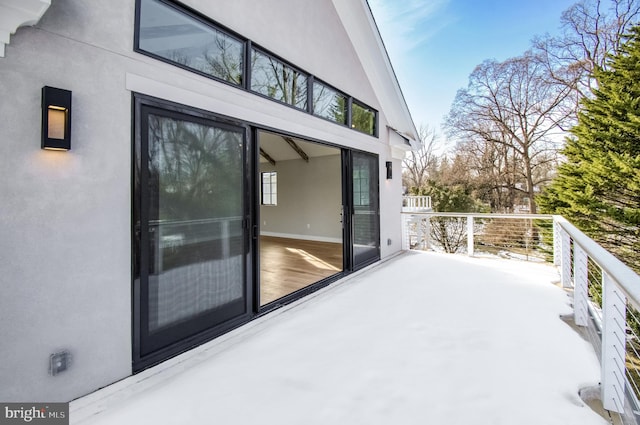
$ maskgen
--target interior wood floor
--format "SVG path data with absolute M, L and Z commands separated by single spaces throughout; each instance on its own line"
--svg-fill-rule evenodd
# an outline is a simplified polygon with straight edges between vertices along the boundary
M 282 238 L 267 236 L 260 236 L 260 294 L 261 306 L 266 304 L 339 272 L 343 270 L 343 261 L 342 244 Z

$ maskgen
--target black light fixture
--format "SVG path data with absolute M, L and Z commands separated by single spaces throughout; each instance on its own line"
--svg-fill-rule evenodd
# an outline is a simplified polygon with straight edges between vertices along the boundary
M 392 163 L 391 161 L 387 161 L 386 164 L 386 179 L 392 179 Z
M 71 139 L 71 103 L 72 95 L 71 91 L 45 86 L 42 89 L 42 135 L 41 148 L 53 150 L 69 150 Z

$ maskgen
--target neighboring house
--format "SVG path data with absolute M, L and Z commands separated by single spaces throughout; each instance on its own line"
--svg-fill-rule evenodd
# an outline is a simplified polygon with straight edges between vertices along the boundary
M 79 0 L 0 0 L 0 43 L 0 157 L 0 245 L 2 293 L 0 300 L 0 401 L 70 401 L 201 344 L 256 317 L 401 250 L 401 161 L 407 149 L 416 148 L 417 134 L 366 0 L 183 0 L 114 0 L 107 2 Z M 41 150 L 41 141 L 62 149 L 70 130 L 70 150 Z

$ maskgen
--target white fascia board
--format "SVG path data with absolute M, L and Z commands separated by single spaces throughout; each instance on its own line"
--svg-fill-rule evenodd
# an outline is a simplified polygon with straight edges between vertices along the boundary
M 31 26 L 36 24 L 44 14 L 51 4 L 51 0 L 0 0 L 0 57 L 4 57 L 4 51 L 5 45 L 9 43 L 10 39 L 10 35 L 15 33 L 19 27 L 26 26 Z
M 341 0 L 332 0 L 335 8 L 350 39 L 366 74 L 375 92 L 383 112 L 388 120 L 390 126 L 409 140 L 412 148 L 418 148 L 420 143 L 417 131 L 399 84 L 370 8 L 366 0 L 345 1 Z

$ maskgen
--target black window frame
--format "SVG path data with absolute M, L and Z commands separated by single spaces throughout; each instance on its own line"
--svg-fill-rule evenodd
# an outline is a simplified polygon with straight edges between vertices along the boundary
M 240 84 L 236 84 L 230 81 L 169 59 L 165 57 L 144 49 L 140 47 L 140 34 L 141 4 L 143 0 L 136 0 L 135 13 L 134 50 L 136 52 L 152 58 L 213 80 L 218 81 L 236 88 L 245 88 L 247 79 L 247 57 L 248 40 L 227 28 L 211 20 L 193 9 L 186 6 L 180 3 L 166 0 L 151 0 L 164 5 L 183 15 L 196 21 L 200 24 L 208 27 L 212 30 L 221 33 L 230 38 L 242 44 L 242 71 Z
M 354 99 L 353 100 L 349 108 L 350 112 L 349 116 L 350 118 L 350 126 L 352 129 L 361 133 L 370 135 L 378 138 L 378 113 L 375 109 L 370 107 L 364 103 L 358 100 Z M 373 113 L 373 128 L 371 133 L 355 127 L 355 125 L 353 122 L 353 104 L 357 105 L 360 108 Z
M 366 103 L 353 97 L 346 92 L 318 78 L 314 74 L 310 73 L 236 32 L 222 25 L 194 9 L 174 0 L 153 0 L 167 6 L 189 18 L 196 20 L 197 22 L 240 42 L 243 44 L 241 84 L 237 84 L 161 56 L 143 49 L 139 48 L 140 36 L 141 0 L 136 0 L 135 5 L 134 51 L 141 54 L 207 78 L 251 93 L 255 95 L 289 107 L 295 110 L 309 114 L 315 117 L 375 138 L 379 138 L 379 111 Z M 306 92 L 306 107 L 300 107 L 252 90 L 252 68 L 251 63 L 253 50 L 256 50 L 307 77 Z M 315 81 L 347 97 L 346 124 L 315 114 L 313 110 L 313 88 Z M 374 115 L 373 132 L 369 133 L 353 127 L 352 121 L 353 113 L 352 107 L 354 103 L 360 107 L 371 111 Z
M 309 94 L 309 81 L 311 78 L 311 74 L 299 68 L 293 64 L 261 47 L 254 43 L 251 43 L 250 49 L 245 56 L 249 58 L 248 66 L 251 68 L 250 77 L 247 81 L 246 87 L 248 91 L 259 96 L 293 108 L 300 111 L 307 112 L 309 108 L 310 99 Z M 273 60 L 278 62 L 284 66 L 289 68 L 301 75 L 305 76 L 305 100 L 303 106 L 297 106 L 296 104 L 283 101 L 260 92 L 253 89 L 253 83 L 255 72 L 253 65 L 253 53 L 254 51 Z
M 316 117 L 341 125 L 341 126 L 349 128 L 350 117 L 351 115 L 349 110 L 351 104 L 350 99 L 352 99 L 349 95 L 329 84 L 319 79 L 315 78 L 312 82 L 312 86 L 311 93 L 313 97 L 315 90 L 314 85 L 317 84 L 324 86 L 329 89 L 335 92 L 340 96 L 344 97 L 345 101 L 344 122 L 335 121 L 322 115 L 317 114 L 315 110 L 314 98 L 311 99 L 311 113 Z

